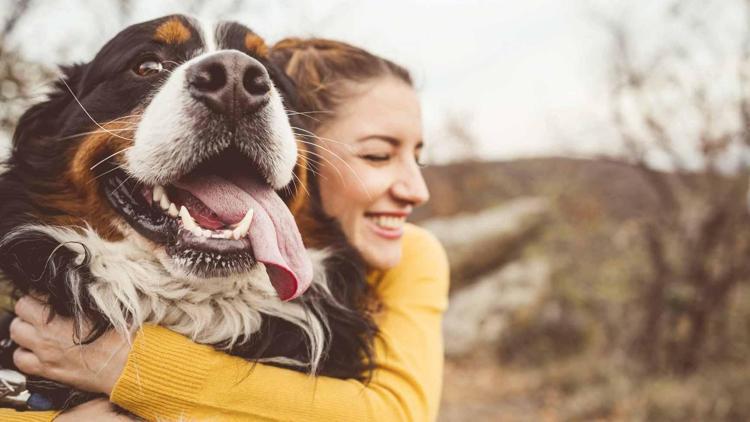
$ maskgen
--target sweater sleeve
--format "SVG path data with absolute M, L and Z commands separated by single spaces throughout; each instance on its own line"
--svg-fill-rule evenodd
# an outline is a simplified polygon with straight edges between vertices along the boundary
M 5 409 L 0 409 L 0 421 L 7 422 L 47 422 L 52 421 L 59 412 L 55 411 L 16 411 L 12 409 L 3 408 Z
M 431 234 L 414 226 L 406 226 L 401 264 L 382 275 L 375 286 L 384 307 L 377 320 L 381 332 L 375 344 L 376 368 L 369 383 L 325 377 L 314 377 L 294 371 L 250 362 L 218 352 L 208 346 L 196 344 L 184 337 L 161 327 L 146 326 L 137 334 L 125 369 L 110 395 L 113 402 L 144 418 L 168 420 L 179 418 L 221 420 L 280 420 L 299 421 L 322 420 L 392 420 L 427 421 L 436 419 L 442 384 L 443 352 L 441 330 L 442 313 L 447 305 L 448 277 L 447 261 L 443 248 Z

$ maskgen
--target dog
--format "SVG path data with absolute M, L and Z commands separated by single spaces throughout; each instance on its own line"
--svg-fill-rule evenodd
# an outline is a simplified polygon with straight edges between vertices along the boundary
M 366 380 L 372 365 L 372 342 L 377 330 L 368 309 L 372 301 L 361 257 L 347 242 L 338 224 L 323 212 L 313 178 L 316 163 L 309 158 L 314 146 L 297 141 L 293 128 L 303 126 L 294 117 L 295 85 L 269 58 L 269 50 L 262 38 L 240 23 L 225 22 L 209 25 L 187 16 L 173 15 L 129 26 L 108 42 L 90 62 L 61 68 L 63 74 L 46 101 L 29 108 L 18 123 L 6 172 L 0 176 L 0 267 L 17 293 L 44 297 L 53 313 L 75 318 L 80 328 L 78 342 L 89 343 L 109 329 L 130 333 L 142 324 L 158 324 L 233 355 L 321 375 Z M 69 393 L 44 388 L 50 381 L 36 383 L 57 409 L 78 403 Z M 34 391 L 35 379 L 28 380 L 29 390 Z

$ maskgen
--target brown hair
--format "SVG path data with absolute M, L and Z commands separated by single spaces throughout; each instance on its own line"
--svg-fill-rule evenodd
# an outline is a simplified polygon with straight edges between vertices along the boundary
M 297 85 L 298 99 L 298 111 L 303 112 L 325 111 L 315 115 L 313 119 L 305 119 L 307 128 L 314 131 L 335 117 L 335 108 L 352 95 L 352 85 L 385 76 L 393 76 L 413 87 L 412 78 L 406 69 L 388 60 L 375 55 L 362 49 L 343 42 L 319 38 L 287 38 L 278 42 L 272 47 L 270 58 L 274 63 L 283 68 L 285 72 Z

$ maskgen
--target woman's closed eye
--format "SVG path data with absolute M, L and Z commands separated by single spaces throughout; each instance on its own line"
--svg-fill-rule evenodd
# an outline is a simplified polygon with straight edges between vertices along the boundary
M 372 163 L 382 164 L 386 163 L 392 159 L 393 157 L 391 153 L 370 153 L 366 154 L 361 154 L 359 157 L 363 159 Z M 414 162 L 421 168 L 427 167 L 421 153 L 414 156 Z
M 385 153 L 379 154 L 373 153 L 371 154 L 366 154 L 360 155 L 360 159 L 361 158 L 368 161 L 378 163 L 383 163 L 389 161 L 391 158 L 391 154 Z

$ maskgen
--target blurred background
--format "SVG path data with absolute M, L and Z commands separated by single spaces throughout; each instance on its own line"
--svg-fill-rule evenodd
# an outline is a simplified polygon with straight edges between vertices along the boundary
M 446 368 L 441 421 L 537 420 L 750 421 L 750 231 L 747 194 L 750 135 L 750 0 L 663 0 L 393 1 L 220 1 L 72 0 L 64 1 L 0 0 L 0 155 L 6 154 L 15 121 L 30 104 L 43 98 L 47 86 L 56 78 L 55 64 L 88 60 L 106 40 L 128 24 L 176 12 L 241 21 L 272 42 L 288 35 L 315 35 L 348 41 L 406 65 L 414 73 L 423 101 L 428 162 L 425 172 L 433 197 L 416 215 L 417 222 L 433 231 L 446 245 L 452 268 L 451 306 L 445 318 Z

